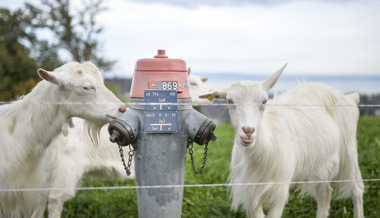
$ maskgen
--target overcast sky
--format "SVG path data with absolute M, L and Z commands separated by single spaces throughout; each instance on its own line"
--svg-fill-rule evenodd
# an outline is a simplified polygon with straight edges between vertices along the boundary
M 141 58 L 152 58 L 158 49 L 165 49 L 169 58 L 183 58 L 196 74 L 206 73 L 221 72 L 229 73 L 266 74 L 271 73 L 281 67 L 284 63 L 288 63 L 287 74 L 339 74 L 343 75 L 356 74 L 380 74 L 380 0 L 321 0 L 317 1 L 303 0 L 290 0 L 284 1 L 274 0 L 117 0 L 106 0 L 109 9 L 99 17 L 99 21 L 104 25 L 105 29 L 102 36 L 106 56 L 118 61 L 114 71 L 127 76 L 132 76 L 135 62 Z M 17 7 L 18 0 L 0 0 L 0 6 Z

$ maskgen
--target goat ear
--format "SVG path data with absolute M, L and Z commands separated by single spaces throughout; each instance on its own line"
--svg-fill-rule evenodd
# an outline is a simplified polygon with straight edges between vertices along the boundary
M 39 70 L 37 71 L 40 77 L 45 80 L 55 84 L 60 85 L 60 82 L 59 81 L 52 73 L 40 68 L 41 69 L 37 69 Z
M 266 90 L 267 91 L 268 91 L 275 85 L 279 78 L 282 73 L 287 65 L 287 63 L 285 63 L 285 65 L 270 76 L 263 82 L 262 83 L 262 84 Z
M 201 81 L 204 83 L 208 81 L 208 78 L 204 77 L 205 78 L 201 78 Z
M 213 99 L 217 98 L 218 99 L 226 99 L 227 92 L 223 91 L 213 91 L 213 92 L 203 95 L 199 96 L 199 98 L 203 99 L 207 98 L 210 102 L 214 100 Z

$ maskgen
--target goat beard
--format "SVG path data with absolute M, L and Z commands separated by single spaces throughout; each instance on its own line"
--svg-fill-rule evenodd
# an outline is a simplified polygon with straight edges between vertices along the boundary
M 98 145 L 100 138 L 100 131 L 104 124 L 100 124 L 95 122 L 87 121 L 86 123 L 87 131 L 90 137 L 90 138 L 94 145 Z

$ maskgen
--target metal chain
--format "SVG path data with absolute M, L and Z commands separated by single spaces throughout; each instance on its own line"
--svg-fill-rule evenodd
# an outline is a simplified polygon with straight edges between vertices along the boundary
M 125 170 L 128 177 L 131 173 L 131 171 L 130 171 L 133 155 L 134 155 L 135 147 L 134 145 L 130 144 L 129 147 L 130 151 L 128 153 L 129 157 L 128 158 L 128 165 L 125 164 L 124 156 L 122 148 L 123 147 L 119 145 L 119 150 L 121 159 Z
M 192 167 L 194 171 L 195 174 L 202 174 L 206 164 L 207 159 L 208 143 L 208 141 L 205 145 L 204 152 L 204 156 L 201 169 L 198 171 L 195 166 L 193 156 L 193 142 L 194 141 L 190 140 L 188 142 L 187 148 L 188 146 L 190 157 L 191 157 Z
M 188 142 L 187 148 L 188 146 L 190 157 L 191 157 L 192 167 L 194 171 L 195 174 L 202 174 L 206 165 L 207 158 L 208 144 L 207 142 L 205 145 L 204 152 L 204 156 L 202 164 L 202 166 L 199 171 L 196 168 L 194 163 L 193 152 L 193 142 L 194 141 L 190 140 Z M 131 173 L 130 169 L 134 152 L 135 150 L 133 145 L 129 145 L 130 150 L 128 153 L 128 164 L 126 165 L 122 148 L 123 147 L 119 145 L 119 150 L 121 159 L 125 170 L 127 175 L 129 176 Z

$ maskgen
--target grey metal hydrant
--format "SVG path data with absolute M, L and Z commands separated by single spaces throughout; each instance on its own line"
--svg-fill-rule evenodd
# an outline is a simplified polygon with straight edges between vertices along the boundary
M 130 109 L 109 124 L 110 140 L 121 146 L 132 144 L 134 151 L 134 160 L 136 180 L 136 185 L 144 187 L 137 189 L 138 212 L 140 218 L 151 217 L 168 217 L 181 218 L 184 179 L 185 175 L 187 148 L 193 141 L 200 145 L 208 144 L 210 140 L 216 141 L 216 137 L 213 132 L 216 126 L 213 121 L 192 108 L 186 64 L 182 59 L 170 59 L 166 56 L 164 50 L 159 50 L 157 55 L 153 58 L 139 59 L 136 64 L 130 95 Z

